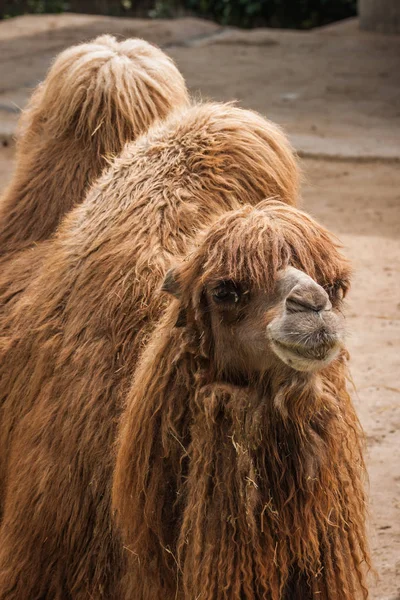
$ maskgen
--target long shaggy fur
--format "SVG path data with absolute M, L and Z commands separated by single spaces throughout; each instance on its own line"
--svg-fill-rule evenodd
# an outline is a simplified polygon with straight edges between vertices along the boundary
M 89 43 L 73 47 L 61 53 L 50 70 L 45 80 L 35 91 L 20 123 L 20 135 L 17 146 L 17 166 L 12 182 L 0 201 L 0 333 L 4 336 L 9 313 L 32 278 L 32 274 L 41 270 L 43 260 L 48 250 L 44 241 L 53 234 L 64 215 L 74 206 L 82 202 L 89 187 L 100 174 L 113 155 L 118 155 L 127 141 L 132 141 L 145 132 L 155 120 L 165 118 L 172 109 L 190 104 L 183 78 L 172 62 L 162 51 L 142 40 L 130 39 L 118 43 L 112 36 L 104 35 Z
M 104 35 L 89 43 L 70 48 L 58 56 L 44 81 L 35 91 L 20 123 L 20 136 L 17 146 L 17 164 L 14 176 L 0 203 L 0 256 L 45 239 L 52 235 L 66 212 L 82 201 L 89 186 L 101 173 L 109 157 L 120 152 L 124 144 L 144 133 L 156 119 L 163 118 L 174 108 L 188 104 L 188 97 L 184 81 L 174 64 L 162 51 L 142 40 L 129 39 L 118 43 L 113 36 Z
M 122 420 L 113 498 L 131 562 L 130 568 L 137 599 L 257 600 L 351 600 L 368 597 L 364 578 L 369 559 L 365 533 L 365 500 L 363 486 L 362 434 L 346 386 L 346 352 L 318 374 L 296 373 L 284 365 L 242 386 L 220 380 L 207 308 L 202 301 L 203 282 L 233 277 L 267 288 L 276 280 L 278 270 L 290 264 L 308 273 L 327 289 L 340 281 L 348 284 L 350 269 L 327 232 L 303 213 L 273 201 L 255 210 L 246 207 L 220 220 L 180 271 L 181 298 L 172 305 L 152 335 L 135 376 Z M 175 327 L 181 309 L 186 311 L 186 326 Z
M 200 227 L 206 227 L 227 210 L 258 202 L 266 196 L 277 195 L 286 202 L 295 203 L 298 191 L 298 169 L 292 152 L 281 130 L 254 113 L 223 104 L 206 104 L 178 111 L 132 144 L 128 144 L 80 205 L 68 214 L 53 240 L 46 242 L 42 267 L 9 314 L 0 354 L 0 485 L 3 519 L 0 534 L 0 600 L 54 600 L 121 599 L 119 586 L 126 556 L 110 518 L 111 494 L 116 428 L 138 355 L 167 301 L 158 291 L 170 263 L 185 256 Z M 128 598 L 140 598 L 134 588 Z

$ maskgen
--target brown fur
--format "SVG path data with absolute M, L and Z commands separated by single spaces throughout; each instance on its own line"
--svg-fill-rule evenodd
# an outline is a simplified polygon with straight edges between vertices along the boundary
M 130 39 L 118 43 L 113 36 L 104 35 L 88 43 L 70 48 L 58 56 L 44 81 L 36 90 L 21 120 L 20 135 L 17 146 L 17 164 L 14 176 L 0 203 L 0 255 L 16 251 L 28 245 L 48 238 L 54 233 L 64 214 L 81 201 L 90 184 L 100 175 L 109 157 L 120 152 L 126 141 L 134 139 L 146 131 L 157 118 L 163 118 L 174 108 L 188 104 L 188 97 L 184 81 L 171 60 L 160 50 L 144 41 Z
M 93 188 L 85 201 L 67 216 L 54 239 L 47 242 L 42 271 L 33 275 L 29 288 L 21 295 L 6 323 L 12 333 L 3 340 L 0 361 L 1 396 L 0 429 L 0 483 L 3 494 L 3 519 L 0 535 L 0 599 L 17 600 L 113 599 L 121 597 L 118 588 L 124 558 L 118 537 L 110 521 L 111 483 L 114 466 L 113 448 L 118 420 L 139 353 L 166 302 L 157 290 L 170 263 L 184 256 L 197 231 L 231 208 L 259 202 L 264 196 L 277 195 L 289 203 L 295 203 L 298 191 L 298 171 L 292 151 L 280 130 L 254 113 L 227 105 L 207 104 L 177 112 L 133 144 L 129 144 Z M 139 598 L 133 590 L 129 598 Z
M 0 201 L 0 330 L 3 337 L 7 321 L 13 323 L 6 317 L 32 278 L 41 268 L 48 249 L 43 241 L 51 236 L 66 212 L 83 200 L 89 187 L 101 173 L 112 156 L 120 153 L 125 143 L 143 134 L 156 119 L 163 119 L 175 107 L 188 105 L 189 99 L 183 78 L 172 62 L 162 51 L 142 40 L 133 39 L 117 42 L 113 37 L 104 35 L 86 44 L 73 47 L 61 53 L 50 70 L 44 82 L 36 89 L 20 123 L 20 135 L 17 146 L 17 166 L 12 182 Z
M 273 202 L 254 209 L 244 208 L 219 220 L 197 250 L 179 270 L 179 300 L 172 305 L 152 335 L 136 373 L 123 416 L 113 498 L 129 556 L 134 597 L 149 600 L 182 598 L 186 600 L 292 600 L 296 599 L 351 600 L 368 597 L 362 563 L 370 564 L 365 534 L 365 505 L 361 430 L 346 388 L 346 351 L 319 373 L 298 373 L 281 363 L 257 378 L 251 370 L 240 373 L 245 382 L 239 386 L 219 373 L 216 341 L 210 325 L 210 309 L 204 298 L 205 285 L 210 281 L 234 279 L 271 290 L 279 270 L 289 263 L 311 276 L 329 291 L 349 280 L 349 266 L 326 231 L 298 210 Z M 174 326 L 183 310 L 186 316 L 185 327 Z

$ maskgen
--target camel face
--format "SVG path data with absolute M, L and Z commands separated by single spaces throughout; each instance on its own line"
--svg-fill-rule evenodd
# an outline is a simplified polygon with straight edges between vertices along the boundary
M 215 356 L 218 361 L 220 370 L 242 374 L 263 373 L 282 362 L 297 371 L 315 371 L 329 364 L 338 354 L 343 344 L 344 328 L 344 319 L 339 310 L 338 298 L 330 298 L 327 292 L 307 274 L 293 267 L 289 266 L 279 272 L 275 286 L 272 290 L 252 288 L 250 282 L 227 280 L 215 282 L 206 286 L 206 303 L 210 318 L 213 339 L 215 346 Z
M 344 319 L 341 308 L 342 300 L 349 284 L 350 268 L 345 258 L 340 254 L 336 240 L 305 213 L 276 201 L 261 203 L 257 208 L 245 208 L 225 216 L 212 227 L 198 248 L 185 264 L 167 277 L 165 289 L 180 299 L 181 307 L 178 324 L 194 322 L 207 353 L 220 377 L 236 382 L 251 379 L 283 367 L 305 372 L 319 370 L 331 363 L 340 353 L 344 345 Z
M 289 266 L 281 274 L 277 287 L 277 304 L 275 309 L 278 314 L 272 318 L 267 327 L 267 332 L 272 351 L 287 365 L 298 371 L 315 371 L 329 364 L 338 354 L 343 343 L 344 331 L 344 317 L 339 311 L 338 303 L 342 294 L 340 285 L 336 287 L 337 295 L 334 299 L 335 309 L 327 292 L 310 277 L 303 272 Z

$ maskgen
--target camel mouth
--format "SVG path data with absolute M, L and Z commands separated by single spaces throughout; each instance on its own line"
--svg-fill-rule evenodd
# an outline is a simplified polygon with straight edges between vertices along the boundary
M 340 350 L 341 342 L 338 335 L 332 335 L 322 342 L 313 344 L 309 343 L 307 345 L 290 343 L 276 338 L 270 338 L 272 349 L 279 359 L 289 366 L 296 370 L 303 371 L 312 371 L 320 369 L 326 366 L 336 358 Z

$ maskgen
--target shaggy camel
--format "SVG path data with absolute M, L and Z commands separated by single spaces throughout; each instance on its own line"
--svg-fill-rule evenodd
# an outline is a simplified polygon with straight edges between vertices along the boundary
M 176 297 L 150 338 L 136 372 L 123 416 L 114 482 L 113 502 L 129 556 L 134 598 L 150 600 L 296 600 L 351 600 L 368 597 L 361 562 L 369 563 L 365 531 L 365 500 L 362 482 L 363 464 L 360 427 L 346 388 L 347 354 L 343 345 L 342 298 L 349 285 L 349 266 L 327 231 L 302 212 L 279 202 L 266 202 L 256 208 L 246 207 L 221 217 L 186 261 L 168 273 L 163 288 Z
M 48 250 L 40 272 L 32 274 L 33 281 L 19 299 L 7 325 L 10 332 L 0 352 L 0 485 L 5 494 L 2 500 L 3 517 L 0 533 L 0 600 L 122 599 L 119 586 L 126 556 L 111 518 L 111 490 L 115 459 L 113 450 L 118 422 L 140 351 L 167 301 L 158 290 L 171 263 L 184 257 L 199 228 L 205 227 L 228 210 L 260 202 L 265 196 L 278 196 L 287 203 L 295 203 L 298 192 L 298 168 L 287 139 L 278 128 L 256 114 L 229 105 L 207 104 L 178 111 L 123 150 L 95 185 L 84 202 L 68 214 L 53 239 L 46 243 Z M 128 598 L 139 598 L 134 589 Z
M 119 43 L 112 36 L 104 35 L 89 43 L 76 46 L 61 53 L 50 70 L 45 80 L 36 90 L 26 111 L 22 116 L 20 138 L 17 144 L 17 166 L 12 182 L 0 201 L 0 336 L 4 336 L 7 313 L 12 311 L 17 299 L 31 280 L 33 272 L 40 270 L 48 249 L 42 241 L 51 237 L 66 212 L 83 200 L 90 185 L 99 176 L 112 155 L 119 154 L 125 143 L 144 133 L 155 120 L 165 118 L 172 109 L 190 104 L 183 78 L 173 63 L 162 51 L 142 40 L 129 39 Z
M 0 203 L 0 256 L 48 238 L 53 234 L 65 213 L 82 200 L 89 186 L 101 173 L 109 157 L 119 153 L 126 141 L 133 140 L 146 131 L 157 118 L 164 118 L 174 108 L 188 104 L 189 100 L 184 81 L 174 64 L 162 51 L 142 40 L 132 39 L 119 42 L 112 36 L 104 35 L 90 42 L 67 49 L 58 56 L 44 81 L 35 91 L 20 123 L 20 138 L 17 145 L 16 172 Z

